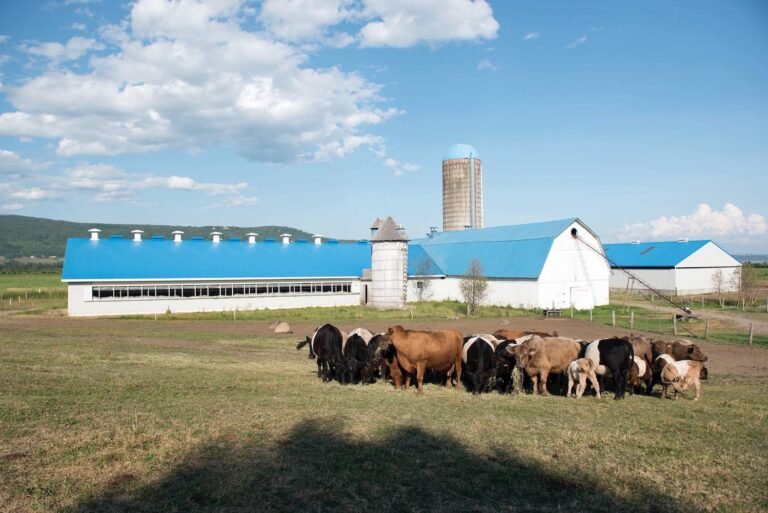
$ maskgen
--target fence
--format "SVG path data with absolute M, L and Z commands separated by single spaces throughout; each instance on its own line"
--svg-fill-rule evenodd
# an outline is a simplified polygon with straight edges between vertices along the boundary
M 12 313 L 34 313 L 59 308 L 66 308 L 67 291 L 66 287 L 57 287 L 53 288 L 17 289 L 10 289 L 0 290 L 0 315 L 4 315 Z
M 574 318 L 630 330 L 643 331 L 692 339 L 709 340 L 726 343 L 761 346 L 768 347 L 768 334 L 757 331 L 754 324 L 747 320 L 741 322 L 735 321 L 727 321 L 707 317 L 705 312 L 700 316 L 685 317 L 678 314 L 663 312 L 657 312 L 636 308 L 631 308 L 624 310 L 619 306 L 601 307 L 592 310 L 573 310 L 568 313 Z

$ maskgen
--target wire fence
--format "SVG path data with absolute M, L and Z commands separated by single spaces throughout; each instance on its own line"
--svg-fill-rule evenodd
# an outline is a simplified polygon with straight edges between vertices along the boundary
M 657 312 L 636 308 L 623 308 L 619 305 L 611 307 L 600 307 L 593 310 L 574 310 L 563 312 L 564 315 L 569 315 L 573 318 L 626 329 L 676 336 L 683 338 L 707 340 L 732 344 L 763 346 L 768 348 L 768 334 L 756 331 L 755 323 L 747 320 L 743 323 L 733 320 L 729 321 L 702 316 L 687 316 L 664 312 Z

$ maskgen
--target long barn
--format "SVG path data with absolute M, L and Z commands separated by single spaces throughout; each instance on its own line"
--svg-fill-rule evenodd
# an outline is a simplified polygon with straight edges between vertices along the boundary
M 599 238 L 580 220 L 573 218 L 557 221 L 471 230 L 435 233 L 429 238 L 407 242 L 404 236 L 395 237 L 402 242 L 383 241 L 381 237 L 355 243 L 292 241 L 286 236 L 282 241 L 223 239 L 215 232 L 208 241 L 198 237 L 183 241 L 178 233 L 173 240 L 158 236 L 145 239 L 137 232 L 132 240 L 116 236 L 101 239 L 96 229 L 90 238 L 72 238 L 67 243 L 62 280 L 69 285 L 68 313 L 72 316 L 98 316 L 291 308 L 374 304 L 372 276 L 372 253 L 386 244 L 403 244 L 402 262 L 394 264 L 394 269 L 402 269 L 402 299 L 415 300 L 418 289 L 428 282 L 431 300 L 461 299 L 459 284 L 474 258 L 479 261 L 490 284 L 485 304 L 533 308 L 585 308 L 608 303 L 609 268 L 602 256 Z M 391 217 L 385 222 L 394 227 Z

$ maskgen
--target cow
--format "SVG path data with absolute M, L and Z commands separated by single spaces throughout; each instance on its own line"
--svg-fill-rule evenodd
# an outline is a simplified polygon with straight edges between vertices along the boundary
M 667 342 L 662 340 L 657 340 L 653 342 L 653 348 L 654 356 L 661 354 L 669 354 L 674 360 L 684 360 L 686 359 L 705 362 L 709 359 L 703 352 L 699 346 L 686 339 L 678 339 L 671 342 Z
M 341 384 L 346 384 L 351 383 L 355 384 L 360 382 L 361 378 L 361 373 L 367 361 L 367 346 L 362 336 L 356 333 L 348 336 L 343 352 L 343 357 L 337 366 L 336 373 L 336 377 Z
M 550 374 L 562 374 L 573 360 L 577 359 L 581 346 L 573 339 L 562 337 L 555 337 L 543 338 L 535 335 L 531 338 L 514 348 L 517 358 L 517 366 L 521 369 L 531 378 L 534 395 L 548 395 L 547 386 L 547 380 Z
M 653 383 L 661 382 L 661 377 L 663 369 L 667 365 L 676 362 L 670 355 L 666 354 L 659 354 L 655 359 L 652 367 L 652 371 Z M 663 386 L 662 393 L 662 397 L 667 397 L 667 386 Z
M 335 326 L 328 324 L 324 324 L 316 329 L 311 338 L 309 337 L 297 344 L 296 349 L 299 350 L 305 345 L 309 345 L 309 358 L 313 359 L 317 358 L 317 376 L 322 378 L 326 382 L 334 379 L 336 365 L 342 358 L 342 336 L 340 330 Z
M 461 381 L 461 358 L 463 342 L 461 333 L 454 330 L 421 331 L 413 330 L 407 330 L 398 325 L 389 328 L 386 337 L 379 346 L 384 350 L 389 349 L 389 343 L 395 347 L 397 361 L 409 376 L 415 371 L 417 383 L 417 393 L 423 393 L 423 378 L 427 369 L 432 369 L 450 379 L 455 372 L 457 380 L 454 387 Z
M 349 332 L 347 339 L 353 335 L 359 335 L 364 341 L 367 346 L 373 337 L 373 335 L 370 331 L 366 329 L 361 327 L 362 328 L 357 328 Z
M 651 366 L 647 364 L 646 360 L 636 355 L 633 358 L 633 363 L 629 372 L 627 380 L 631 392 L 638 390 L 642 382 L 646 382 L 646 392 L 648 392 L 652 374 L 652 370 Z
M 555 331 L 551 334 L 543 332 L 534 331 L 518 330 L 512 330 L 500 329 L 493 333 L 493 336 L 500 340 L 514 340 L 529 335 L 536 335 L 542 337 L 558 337 L 557 331 Z
M 599 384 L 595 372 L 595 366 L 593 361 L 587 358 L 581 358 L 571 362 L 567 368 L 568 380 L 568 387 L 566 396 L 570 397 L 574 384 L 577 383 L 575 392 L 576 398 L 580 398 L 586 389 L 586 381 L 588 377 L 591 382 L 594 389 L 595 389 L 597 398 L 601 398 Z
M 493 375 L 495 368 L 495 344 L 484 336 L 471 336 L 464 339 L 464 343 L 462 351 L 462 361 L 464 365 L 464 375 L 468 385 L 473 394 L 479 394 L 487 387 Z
M 516 365 L 516 354 L 515 347 L 519 344 L 513 340 L 503 340 L 495 347 L 495 367 L 496 387 L 504 394 L 511 392 L 513 383 L 512 372 Z
M 701 388 L 700 377 L 704 362 L 691 360 L 680 360 L 669 363 L 663 367 L 661 374 L 661 380 L 664 387 L 664 394 L 666 397 L 667 387 L 671 385 L 674 391 L 673 400 L 677 398 L 677 394 L 685 392 L 692 384 L 695 388 L 696 393 L 693 401 L 698 400 L 701 396 Z
M 384 360 L 385 355 L 380 352 L 380 343 L 384 336 L 384 333 L 373 335 L 366 347 L 366 361 L 361 372 L 361 380 L 363 384 L 367 384 L 374 383 L 379 376 L 386 380 L 388 367 Z
M 596 365 L 595 371 L 598 376 L 604 376 L 609 370 L 614 384 L 614 400 L 624 399 L 627 383 L 627 376 L 634 360 L 634 352 L 631 342 L 621 338 L 611 338 L 609 339 L 595 340 L 587 345 L 579 356 L 591 359 Z
M 626 339 L 631 342 L 634 352 L 634 356 L 643 360 L 648 371 L 645 373 L 640 373 L 641 376 L 645 376 L 646 393 L 650 395 L 651 391 L 652 374 L 651 371 L 654 359 L 653 354 L 653 341 L 647 337 L 631 335 Z

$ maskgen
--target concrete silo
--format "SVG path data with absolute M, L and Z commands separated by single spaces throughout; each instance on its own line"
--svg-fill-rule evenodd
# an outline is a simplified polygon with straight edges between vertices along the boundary
M 387 218 L 379 223 L 371 240 L 372 247 L 371 268 L 371 296 L 368 304 L 375 308 L 403 308 L 406 302 L 407 294 L 408 264 L 408 241 L 407 236 L 391 217 Z
M 464 144 L 455 144 L 448 149 L 443 158 L 442 165 L 443 207 L 443 231 L 452 231 L 483 227 L 482 178 L 482 163 L 476 150 L 471 146 Z

